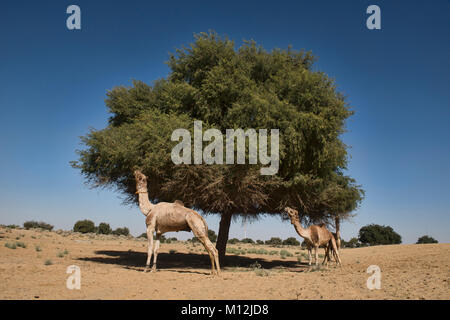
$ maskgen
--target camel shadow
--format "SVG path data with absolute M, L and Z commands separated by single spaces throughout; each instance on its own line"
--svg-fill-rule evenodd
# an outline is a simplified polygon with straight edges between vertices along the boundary
M 209 273 L 211 266 L 208 254 L 188 253 L 165 253 L 163 252 L 158 254 L 157 266 L 159 270 L 171 271 L 182 273 L 195 273 L 204 274 L 197 269 L 205 269 L 205 273 Z M 130 270 L 143 271 L 147 257 L 147 253 L 134 251 L 99 250 L 94 252 L 96 256 L 78 258 L 77 260 L 105 264 L 116 265 Z M 284 269 L 291 272 L 304 272 L 309 266 L 305 263 L 298 263 L 297 261 L 281 260 L 267 260 L 262 257 L 253 258 L 239 255 L 227 255 L 225 263 L 222 264 L 222 268 L 249 268 L 257 263 L 264 269 Z

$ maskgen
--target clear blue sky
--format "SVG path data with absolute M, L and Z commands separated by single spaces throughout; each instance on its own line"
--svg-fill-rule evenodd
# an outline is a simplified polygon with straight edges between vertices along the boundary
M 318 56 L 317 68 L 334 78 L 356 113 L 348 123 L 348 132 L 342 138 L 352 147 L 348 174 L 357 179 L 366 191 L 366 197 L 355 218 L 343 224 L 343 237 L 347 240 L 357 234 L 360 227 L 370 223 L 389 225 L 402 235 L 404 243 L 414 243 L 422 234 L 428 234 L 443 242 L 450 242 L 450 150 L 449 146 L 450 130 L 450 2 L 446 0 L 422 1 L 241 1 L 62 1 L 33 1 L 7 0 L 0 2 L 0 224 L 21 224 L 27 220 L 44 220 L 57 228 L 70 229 L 76 220 L 88 218 L 97 223 L 107 221 L 113 227 L 128 226 L 134 235 L 145 231 L 144 218 L 135 207 L 123 206 L 118 194 L 110 191 L 92 190 L 85 186 L 79 172 L 70 167 L 69 161 L 76 159 L 75 149 L 79 148 L 79 136 L 86 134 L 90 126 L 99 129 L 106 127 L 108 115 L 104 103 L 105 91 L 117 85 L 128 85 L 133 78 L 149 82 L 166 76 L 169 70 L 164 63 L 174 48 L 193 41 L 193 34 L 212 29 L 235 40 L 238 45 L 244 39 L 254 39 L 268 49 L 292 45 L 294 49 L 306 48 Z M 247 226 L 247 235 L 255 239 L 297 236 L 291 225 L 276 218 L 266 218 Z M 80 5 L 82 15 L 82 31 L 69 31 L 66 27 L 66 8 L 71 4 Z M 366 25 L 366 9 L 372 3 L 381 7 L 381 30 L 367 30 Z M 240 222 L 234 222 L 229 236 L 243 238 L 244 230 Z M 218 217 L 207 217 L 211 229 L 218 231 Z M 173 235 L 185 240 L 190 234 L 181 232 Z

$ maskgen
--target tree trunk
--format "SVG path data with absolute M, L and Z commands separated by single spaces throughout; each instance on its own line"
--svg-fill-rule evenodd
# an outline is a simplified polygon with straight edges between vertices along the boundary
M 339 250 L 341 245 L 340 228 L 340 218 L 336 216 L 335 221 L 336 238 L 336 243 L 338 251 Z
M 219 261 L 221 265 L 224 265 L 226 252 L 226 248 L 229 235 L 229 231 L 231 223 L 232 214 L 230 213 L 222 213 L 219 228 L 217 241 L 216 246 L 217 251 L 218 249 L 219 257 Z

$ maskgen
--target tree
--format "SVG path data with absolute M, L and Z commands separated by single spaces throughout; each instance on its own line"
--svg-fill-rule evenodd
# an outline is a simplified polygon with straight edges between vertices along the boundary
M 375 224 L 371 224 L 361 228 L 359 231 L 359 240 L 362 244 L 373 245 L 401 244 L 401 236 L 397 233 L 389 226 L 383 226 Z
M 438 241 L 431 237 L 427 235 L 425 235 L 419 238 L 418 239 L 416 243 L 417 244 L 425 244 L 434 243 L 438 243 Z
M 356 237 L 352 237 L 348 242 L 342 239 L 342 244 L 341 244 L 343 248 L 356 248 L 361 246 L 361 245 Z
M 97 232 L 100 234 L 105 234 L 107 235 L 112 233 L 112 230 L 109 224 L 105 223 L 101 222 L 103 223 L 100 223 L 97 229 Z
M 122 227 L 124 228 L 118 228 L 113 231 L 112 230 L 112 234 L 117 235 L 121 235 L 128 236 L 129 234 L 130 233 L 128 228 L 126 227 Z
M 217 237 L 216 233 L 212 230 L 208 230 L 208 237 L 210 241 L 214 243 L 215 241 L 216 243 Z
M 86 233 L 94 233 L 95 231 L 95 225 L 93 221 L 89 220 L 85 219 L 87 220 L 81 220 L 76 222 L 73 228 L 74 233 L 75 232 Z
M 284 240 L 283 240 L 282 244 L 285 245 L 292 245 L 296 246 L 300 245 L 300 242 L 294 237 L 290 237 L 288 238 Z
M 253 239 L 249 238 L 245 238 L 240 241 L 242 243 L 254 244 L 255 243 Z
M 152 86 L 134 80 L 131 87 L 119 86 L 107 92 L 106 104 L 111 114 L 108 126 L 101 130 L 92 130 L 81 139 L 85 147 L 78 151 L 79 159 L 71 163 L 73 167 L 79 169 L 88 183 L 95 187 L 111 187 L 123 194 L 125 203 L 137 203 L 133 171 L 138 167 L 149 179 L 149 197 L 152 202 L 182 200 L 187 207 L 196 208 L 206 214 L 221 214 L 216 247 L 223 264 L 231 221 L 241 217 L 254 221 L 262 216 L 279 214 L 286 205 L 297 208 L 304 219 L 327 221 L 339 214 L 338 199 L 349 196 L 349 190 L 361 196 L 361 188 L 353 183 L 341 183 L 352 181 L 342 173 L 347 164 L 347 147 L 339 137 L 345 130 L 345 120 L 353 114 L 343 95 L 337 92 L 335 82 L 324 73 L 313 69 L 314 57 L 311 52 L 275 49 L 269 52 L 252 41 L 246 41 L 237 50 L 233 41 L 219 36 L 214 32 L 196 34 L 194 43 L 177 50 L 169 59 L 170 72 L 166 79 L 157 80 Z M 193 132 L 193 120 L 203 121 L 203 130 L 214 127 L 224 134 L 229 128 L 280 129 L 279 169 L 276 175 L 260 175 L 262 164 L 250 165 L 246 154 L 245 164 L 223 165 L 219 164 L 175 165 L 170 158 L 172 148 L 180 142 L 170 140 L 174 129 L 185 128 Z M 361 199 L 357 197 L 347 200 L 355 208 Z M 338 188 L 340 182 L 344 187 Z
M 280 238 L 276 237 L 273 237 L 269 240 L 265 241 L 265 244 L 270 245 L 282 245 L 282 240 Z
M 53 225 L 43 222 L 31 221 L 26 221 L 23 225 L 26 230 L 27 230 L 31 228 L 38 228 L 50 231 L 53 229 Z

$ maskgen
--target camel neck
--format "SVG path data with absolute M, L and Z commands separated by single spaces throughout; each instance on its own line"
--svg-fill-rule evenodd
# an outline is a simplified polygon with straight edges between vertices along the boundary
M 148 195 L 148 192 L 139 192 L 139 207 L 142 213 L 146 216 L 150 210 L 151 210 L 154 205 L 150 202 Z
M 299 221 L 296 221 L 293 223 L 296 230 L 299 235 L 304 238 L 308 238 L 309 236 L 309 232 L 305 229 L 303 228 Z

